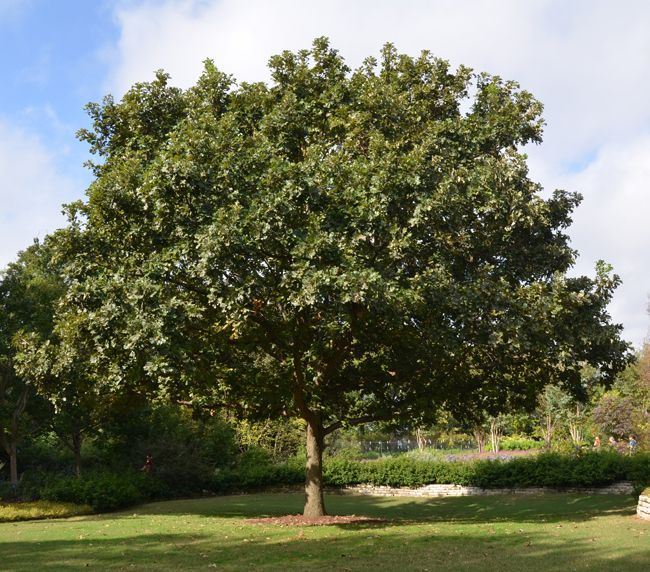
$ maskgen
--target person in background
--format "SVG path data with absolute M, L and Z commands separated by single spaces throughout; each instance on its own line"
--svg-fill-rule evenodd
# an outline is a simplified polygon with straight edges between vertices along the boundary
M 145 463 L 141 469 L 143 471 L 147 474 L 152 474 L 154 469 L 153 461 L 153 457 L 149 452 L 146 457 Z
M 597 435 L 594 441 L 593 445 L 593 449 L 598 450 L 600 450 L 601 444 L 601 440 L 599 435 Z
M 633 454 L 636 450 L 638 444 L 636 440 L 634 435 L 630 435 L 629 437 L 628 448 L 630 454 Z
M 617 443 L 616 439 L 612 436 L 610 436 L 608 440 L 608 445 L 613 448 L 616 449 L 617 445 Z

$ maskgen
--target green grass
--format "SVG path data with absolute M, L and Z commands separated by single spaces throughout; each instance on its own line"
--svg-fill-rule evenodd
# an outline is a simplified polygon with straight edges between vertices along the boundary
M 0 503 L 0 522 L 9 522 L 27 520 L 57 518 L 62 518 L 79 515 L 83 515 L 92 513 L 92 509 L 86 505 L 79 505 L 71 503 L 48 501 L 42 501 L 11 503 Z
M 148 504 L 127 512 L 59 520 L 0 524 L 0 569 L 5 570 L 76 570 L 82 568 L 105 570 L 306 570 L 383 570 L 488 571 L 551 571 L 592 570 L 638 572 L 650 570 L 650 524 L 634 517 L 636 501 L 633 497 L 609 496 L 549 495 L 537 497 L 474 497 L 434 499 L 342 496 L 328 496 L 327 502 L 330 513 L 380 516 L 389 519 L 387 523 L 303 528 L 248 524 L 246 517 L 300 513 L 302 494 L 257 494 Z

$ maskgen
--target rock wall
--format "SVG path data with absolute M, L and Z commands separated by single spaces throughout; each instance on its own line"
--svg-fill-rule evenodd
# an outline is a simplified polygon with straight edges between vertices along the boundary
M 351 494 L 360 494 L 374 496 L 434 497 L 484 496 L 491 495 L 516 494 L 521 495 L 536 495 L 552 493 L 606 494 L 633 494 L 634 488 L 630 482 L 620 482 L 604 487 L 571 487 L 563 488 L 541 487 L 503 488 L 491 489 L 450 484 L 432 484 L 414 488 L 367 485 L 360 485 L 345 487 L 340 492 Z M 644 497 L 647 499 L 645 507 L 650 519 L 650 497 Z
M 639 498 L 637 506 L 637 515 L 643 519 L 650 520 L 650 496 L 642 495 Z

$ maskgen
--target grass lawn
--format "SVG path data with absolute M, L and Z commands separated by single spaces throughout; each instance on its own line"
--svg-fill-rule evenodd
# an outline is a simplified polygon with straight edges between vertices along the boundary
M 302 502 L 301 494 L 260 494 L 153 503 L 126 512 L 48 521 L 36 521 L 0 524 L 0 570 L 73 570 L 91 568 L 102 570 L 307 570 L 347 570 L 515 571 L 520 572 L 592 570 L 631 572 L 650 571 L 650 523 L 634 517 L 636 501 L 632 497 L 610 496 L 549 495 L 537 497 L 476 497 L 433 499 L 343 496 L 327 496 L 329 513 L 380 516 L 391 520 L 384 523 L 299 528 L 249 524 L 243 520 L 248 517 L 299 513 Z

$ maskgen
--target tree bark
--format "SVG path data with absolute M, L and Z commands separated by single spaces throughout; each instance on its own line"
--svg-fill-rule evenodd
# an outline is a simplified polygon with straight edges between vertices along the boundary
M 554 429 L 554 420 L 551 414 L 546 414 L 545 419 L 545 428 L 543 425 L 542 430 L 543 436 L 545 443 L 545 449 L 550 451 Z
M 477 444 L 478 452 L 483 453 L 485 445 L 486 437 L 485 432 L 482 427 L 476 427 L 473 433 Z
M 490 434 L 492 449 L 493 453 L 499 453 L 500 449 L 500 442 L 502 434 L 501 428 L 499 424 L 499 420 L 497 418 L 493 418 L 490 423 Z
M 314 518 L 326 515 L 323 493 L 322 472 L 322 460 L 324 445 L 324 432 L 322 423 L 319 417 L 315 415 L 315 419 L 307 423 L 306 438 L 307 436 L 307 451 L 305 497 L 305 502 L 303 516 L 310 518 Z
M 73 449 L 75 464 L 75 473 L 78 479 L 81 474 L 81 449 L 83 438 L 81 432 L 75 432 L 72 436 L 72 441 Z
M 419 450 L 422 451 L 425 449 L 426 445 L 426 440 L 423 433 L 422 429 L 418 428 L 416 431 L 416 437 L 417 445 Z
M 16 444 L 11 442 L 8 452 L 10 464 L 10 483 L 13 485 L 17 485 L 19 481 L 18 480 L 17 449 Z

